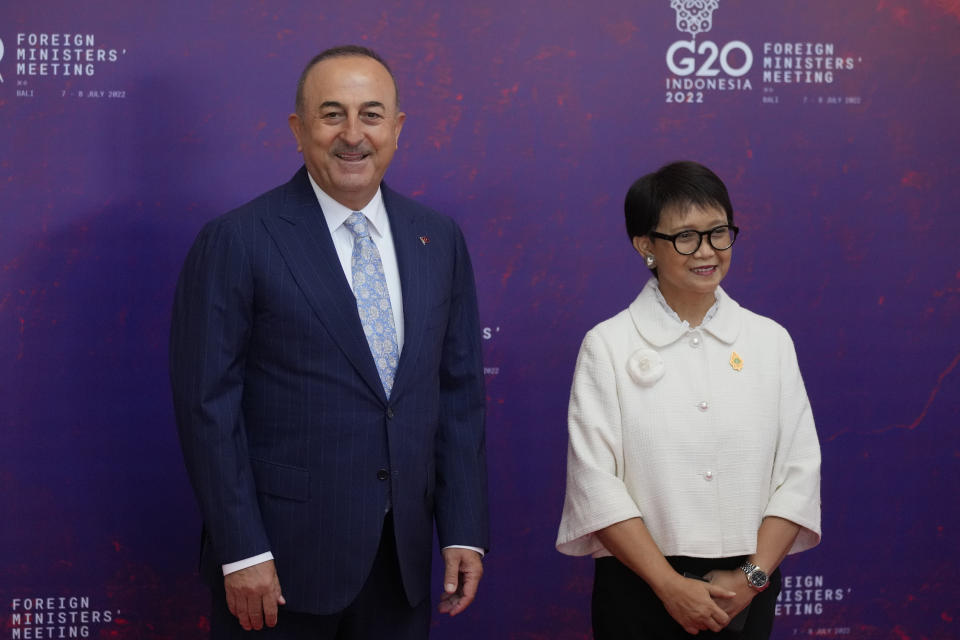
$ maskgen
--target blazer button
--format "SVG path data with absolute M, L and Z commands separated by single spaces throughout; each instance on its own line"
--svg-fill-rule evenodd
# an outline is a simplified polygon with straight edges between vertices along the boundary
M 377 478 L 382 481 L 388 480 L 389 476 L 389 472 L 385 469 L 379 469 L 377 472 Z
M 386 413 L 386 417 L 389 419 L 393 419 L 394 415 L 394 412 L 392 408 L 388 407 Z

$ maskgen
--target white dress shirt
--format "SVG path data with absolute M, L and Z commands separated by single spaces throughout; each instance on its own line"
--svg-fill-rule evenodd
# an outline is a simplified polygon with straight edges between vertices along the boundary
M 744 309 L 718 288 L 713 312 L 698 328 L 681 321 L 658 296 L 657 281 L 652 278 L 629 308 L 587 332 L 579 354 L 571 392 L 568 417 L 569 440 L 565 502 L 556 545 L 563 554 L 600 557 L 611 555 L 593 533 L 621 521 L 640 516 L 663 554 L 711 558 L 747 555 L 756 552 L 757 533 L 764 516 L 779 516 L 802 527 L 790 553 L 816 546 L 820 538 L 820 451 L 814 423 L 790 337 L 779 324 Z
M 404 339 L 404 325 L 401 284 L 395 249 L 389 221 L 379 187 L 375 194 L 368 204 L 360 210 L 367 219 L 371 237 L 380 254 L 394 318 L 397 335 L 398 354 L 402 350 Z M 355 235 L 343 224 L 354 211 L 338 202 L 324 192 L 308 173 L 308 177 L 319 202 L 345 276 L 353 290 L 351 261 Z

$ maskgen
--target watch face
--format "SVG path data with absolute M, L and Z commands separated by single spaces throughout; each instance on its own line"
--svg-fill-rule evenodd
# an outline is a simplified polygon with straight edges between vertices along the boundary
M 761 588 L 766 585 L 768 578 L 765 572 L 756 567 L 748 576 L 748 580 L 753 587 L 757 588 Z

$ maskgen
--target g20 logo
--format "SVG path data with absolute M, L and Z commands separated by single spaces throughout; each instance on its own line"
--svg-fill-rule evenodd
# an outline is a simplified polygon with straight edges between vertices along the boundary
M 669 69 L 674 75 L 684 77 L 694 75 L 701 77 L 715 77 L 722 71 L 730 77 L 741 77 L 749 72 L 753 63 L 753 55 L 749 46 L 744 42 L 736 40 L 727 43 L 721 49 L 713 41 L 705 40 L 698 44 L 694 41 L 676 41 L 667 49 L 666 62 Z M 737 67 L 739 56 L 730 56 L 736 51 L 742 52 L 742 60 Z M 688 52 L 684 55 L 678 59 L 678 52 Z M 719 61 L 720 69 L 713 66 Z

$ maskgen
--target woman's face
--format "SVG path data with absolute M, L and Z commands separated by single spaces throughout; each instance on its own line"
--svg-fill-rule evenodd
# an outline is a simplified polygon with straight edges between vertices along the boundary
M 669 300 L 671 296 L 687 297 L 701 295 L 712 295 L 726 274 L 730 264 L 732 249 L 717 251 L 710 244 L 707 237 L 703 237 L 699 247 L 695 253 L 688 255 L 679 254 L 670 240 L 658 238 L 635 238 L 635 247 L 645 256 L 652 254 L 655 258 L 661 292 Z M 664 234 L 671 235 L 687 230 L 706 231 L 728 223 L 724 210 L 719 207 L 703 207 L 692 205 L 684 208 L 671 208 L 662 212 L 656 231 Z

